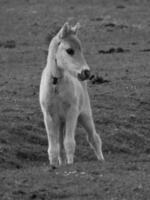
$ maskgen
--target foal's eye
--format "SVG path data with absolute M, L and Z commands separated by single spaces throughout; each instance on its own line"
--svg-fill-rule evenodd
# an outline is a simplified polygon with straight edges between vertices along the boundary
M 75 52 L 74 51 L 72 48 L 70 48 L 66 50 L 67 53 L 72 56 L 72 54 L 73 56 Z

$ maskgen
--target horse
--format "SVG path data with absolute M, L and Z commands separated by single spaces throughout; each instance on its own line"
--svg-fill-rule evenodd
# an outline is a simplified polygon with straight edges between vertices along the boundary
M 41 79 L 40 85 L 39 98 L 40 104 L 44 119 L 44 122 L 47 134 L 48 140 L 48 154 L 51 167 L 52 166 L 56 166 L 68 164 L 73 164 L 74 160 L 74 156 L 76 143 L 75 138 L 75 130 L 78 122 L 84 127 L 87 133 L 86 137 L 90 145 L 94 151 L 96 155 L 97 159 L 103 161 L 104 159 L 102 151 L 102 143 L 101 139 L 99 135 L 96 131 L 93 119 L 89 96 L 87 86 L 87 81 L 90 77 L 90 69 L 84 57 L 81 42 L 78 37 L 78 33 L 80 26 L 79 22 L 74 26 L 68 25 L 70 24 L 66 22 L 59 31 L 53 38 L 50 43 L 48 50 L 47 62 L 42 74 Z

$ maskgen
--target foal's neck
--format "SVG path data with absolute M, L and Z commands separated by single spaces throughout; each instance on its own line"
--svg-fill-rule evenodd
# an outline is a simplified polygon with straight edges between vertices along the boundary
M 60 41 L 58 41 L 58 39 L 54 37 L 51 42 L 49 46 L 48 54 L 47 59 L 47 63 L 46 67 L 47 69 L 47 73 L 48 73 L 50 77 L 54 77 L 58 78 L 63 76 L 63 72 L 62 70 L 58 68 L 56 58 L 56 54 L 58 47 L 60 43 Z

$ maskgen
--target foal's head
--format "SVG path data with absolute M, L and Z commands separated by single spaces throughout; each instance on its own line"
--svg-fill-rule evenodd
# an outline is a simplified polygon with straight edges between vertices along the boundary
M 89 66 L 87 64 L 83 55 L 81 44 L 80 40 L 78 39 L 77 34 L 80 25 L 78 23 L 73 27 L 69 26 L 68 22 L 67 24 L 66 22 L 64 25 L 58 33 L 57 36 L 60 40 L 60 43 L 56 52 L 56 57 L 57 67 L 72 74 L 75 74 L 81 81 L 85 80 L 89 78 L 90 74 Z

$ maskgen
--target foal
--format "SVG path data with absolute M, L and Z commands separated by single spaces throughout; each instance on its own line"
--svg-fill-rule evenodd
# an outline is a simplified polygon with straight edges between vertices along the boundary
M 74 159 L 75 145 L 75 130 L 78 120 L 87 132 L 87 138 L 91 147 L 93 148 L 98 159 L 99 160 L 104 160 L 102 152 L 102 144 L 101 140 L 99 136 L 96 132 L 93 120 L 89 97 L 87 89 L 87 80 L 90 76 L 90 71 L 89 67 L 86 62 L 83 55 L 80 41 L 77 36 L 79 26 L 78 22 L 73 28 L 66 22 L 58 33 L 52 40 L 49 46 L 46 68 L 43 70 L 40 87 L 40 103 L 44 118 L 44 121 L 47 133 L 48 139 L 48 152 L 50 163 L 53 166 L 60 165 L 65 163 L 72 164 Z

